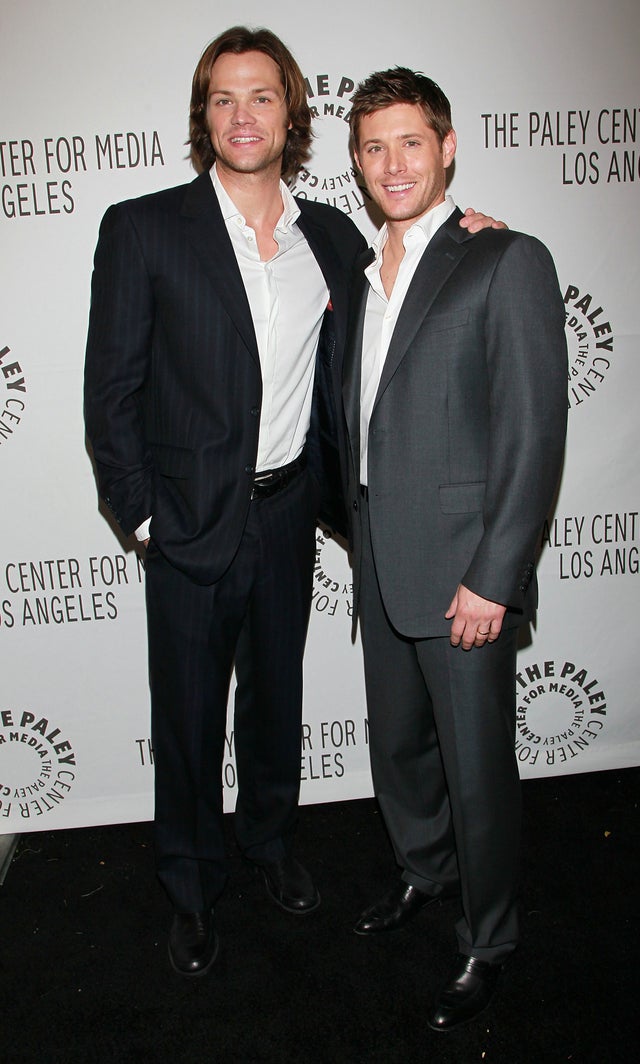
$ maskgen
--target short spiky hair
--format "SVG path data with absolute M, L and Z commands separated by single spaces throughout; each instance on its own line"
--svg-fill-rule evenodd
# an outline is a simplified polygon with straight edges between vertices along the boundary
M 200 59 L 193 77 L 190 110 L 190 140 L 192 160 L 197 170 L 209 170 L 216 160 L 207 125 L 207 104 L 212 67 L 220 56 L 227 53 L 239 55 L 253 51 L 263 52 L 276 63 L 280 71 L 291 128 L 288 132 L 282 160 L 282 176 L 285 181 L 292 179 L 310 156 L 310 147 L 312 139 L 311 118 L 303 75 L 291 52 L 277 36 L 267 29 L 251 29 L 237 25 L 224 32 L 208 45 Z
M 359 84 L 353 97 L 349 121 L 351 134 L 356 149 L 361 119 L 366 116 L 396 104 L 414 104 L 420 106 L 427 122 L 437 135 L 441 144 L 452 128 L 450 103 L 441 89 L 434 81 L 423 74 L 404 67 L 396 67 L 385 71 L 373 73 Z

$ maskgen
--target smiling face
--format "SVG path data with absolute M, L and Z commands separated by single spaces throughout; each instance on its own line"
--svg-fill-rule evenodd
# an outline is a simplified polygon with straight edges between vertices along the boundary
M 284 99 L 285 93 L 279 68 L 270 57 L 258 50 L 240 54 L 224 53 L 214 63 L 211 72 L 207 109 L 207 124 L 218 168 L 244 174 L 265 173 L 280 175 L 282 156 L 290 124 Z
M 446 171 L 453 160 L 456 148 L 456 136 L 453 130 L 446 134 L 442 142 L 428 123 L 420 105 L 399 103 L 384 108 L 362 117 L 359 124 L 356 163 L 362 172 L 370 195 L 383 212 L 389 225 L 404 231 L 429 210 L 445 200 Z

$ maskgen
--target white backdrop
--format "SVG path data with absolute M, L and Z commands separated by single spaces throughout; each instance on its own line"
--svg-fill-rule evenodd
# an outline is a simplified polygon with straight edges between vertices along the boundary
M 540 565 L 541 607 L 537 627 L 519 655 L 518 751 L 523 777 L 585 771 L 640 764 L 635 628 L 640 544 L 637 395 L 640 382 L 639 238 L 640 140 L 639 8 L 636 0 L 565 0 L 523 5 L 500 0 L 460 0 L 451 8 L 410 0 L 291 5 L 285 0 L 235 5 L 232 12 L 207 0 L 95 0 L 2 0 L 0 8 L 0 228 L 3 276 L 0 321 L 0 467 L 2 471 L 0 567 L 0 833 L 145 819 L 152 816 L 152 775 L 142 570 L 136 556 L 98 511 L 94 479 L 83 437 L 81 386 L 92 257 L 100 219 L 108 203 L 190 180 L 185 144 L 191 76 L 204 45 L 232 22 L 269 26 L 290 45 L 306 76 L 317 136 L 314 158 L 293 191 L 334 204 L 350 214 L 368 237 L 375 232 L 349 163 L 346 120 L 353 84 L 374 69 L 403 63 L 439 80 L 452 102 L 459 147 L 452 191 L 461 207 L 471 204 L 545 240 L 555 258 L 567 308 L 570 421 L 566 461 L 557 505 L 544 532 Z M 349 643 L 351 575 L 344 550 L 318 532 L 313 608 L 306 667 L 303 802 L 366 796 L 371 793 L 360 648 Z M 227 808 L 232 808 L 235 776 L 231 721 L 224 769 Z

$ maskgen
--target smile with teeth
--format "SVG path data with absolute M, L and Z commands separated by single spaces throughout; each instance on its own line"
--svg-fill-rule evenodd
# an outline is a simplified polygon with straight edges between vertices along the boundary
M 385 186 L 386 191 L 393 193 L 407 191 L 415 186 L 415 182 L 408 182 L 403 184 L 393 185 L 389 185 Z
M 231 138 L 231 142 L 235 144 L 260 143 L 261 137 L 251 136 L 236 136 Z

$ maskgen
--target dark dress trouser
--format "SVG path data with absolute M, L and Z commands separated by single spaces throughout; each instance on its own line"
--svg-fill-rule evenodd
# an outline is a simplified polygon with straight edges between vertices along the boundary
M 496 642 L 467 652 L 451 646 L 447 637 L 412 640 L 397 634 L 388 620 L 380 594 L 369 531 L 367 503 L 363 500 L 359 611 L 364 652 L 371 762 L 374 787 L 404 880 L 432 894 L 460 892 L 463 912 L 456 927 L 460 952 L 496 963 L 514 950 L 518 936 L 517 899 L 519 872 L 521 793 L 515 750 L 515 685 L 517 628 L 504 629 Z
M 146 589 L 155 781 L 155 843 L 158 874 L 177 912 L 203 911 L 213 904 L 225 885 L 227 874 L 222 826 L 223 806 L 221 774 L 230 679 L 235 659 L 237 686 L 235 698 L 234 734 L 238 789 L 234 831 L 244 855 L 256 861 L 278 861 L 290 850 L 296 823 L 300 780 L 302 664 L 311 600 L 318 488 L 310 473 L 305 469 L 281 492 L 251 501 L 247 523 L 234 559 L 222 578 L 210 586 L 198 585 L 169 563 L 151 542 L 147 558 Z

